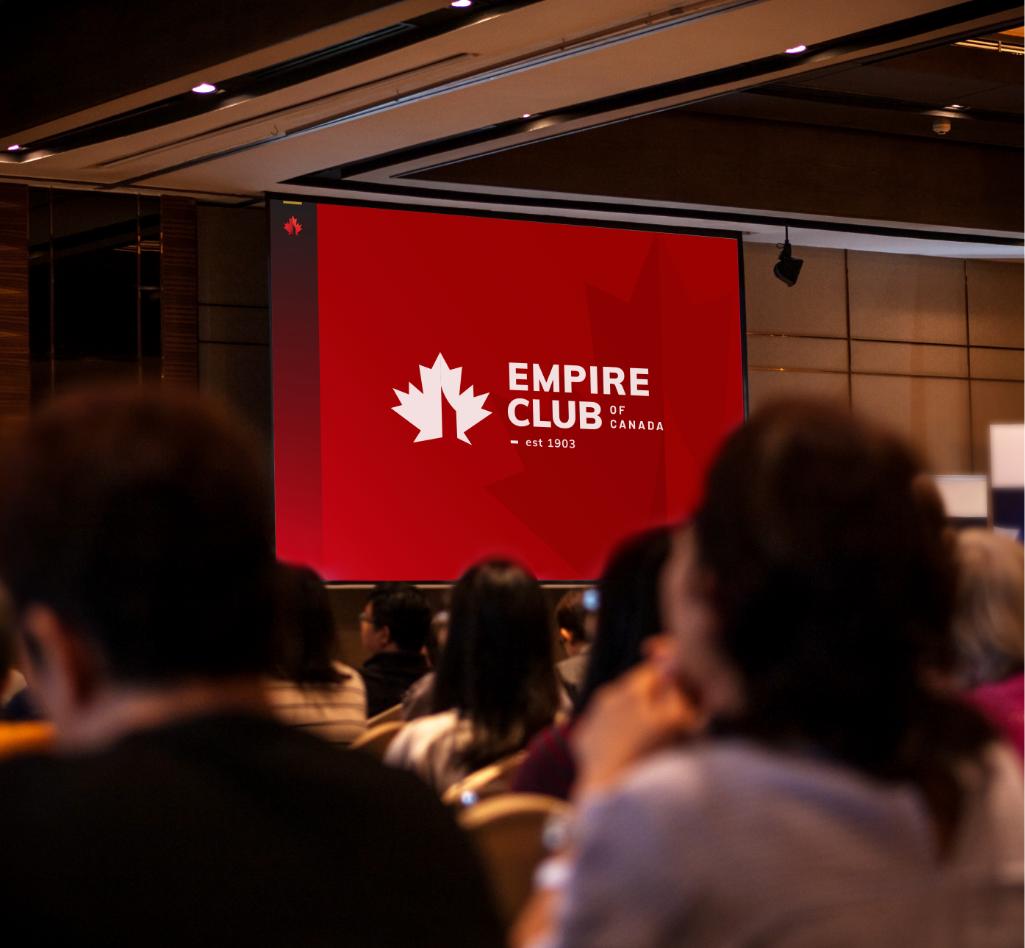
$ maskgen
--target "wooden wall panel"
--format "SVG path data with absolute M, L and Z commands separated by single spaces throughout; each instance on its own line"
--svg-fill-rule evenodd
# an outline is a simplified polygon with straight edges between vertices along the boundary
M 28 208 L 28 186 L 16 184 L 0 184 L 0 431 L 28 420 L 30 406 L 29 324 Z
M 162 378 L 165 385 L 198 386 L 199 374 L 198 345 L 198 329 L 197 222 L 196 205 L 193 199 L 163 196 L 161 200 L 161 228 L 162 234 L 161 289 Z

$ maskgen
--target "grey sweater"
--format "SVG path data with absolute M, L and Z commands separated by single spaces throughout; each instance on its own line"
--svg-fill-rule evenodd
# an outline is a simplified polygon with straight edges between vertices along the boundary
M 590 801 L 579 816 L 577 860 L 569 882 L 556 943 L 562 948 L 741 948 L 918 948 L 984 948 L 1022 944 L 1023 795 L 1020 764 L 1005 747 L 993 745 L 983 767 L 965 768 L 966 807 L 952 854 L 938 860 L 924 804 L 913 788 L 882 783 L 830 762 L 774 752 L 743 741 L 717 741 L 663 753 L 641 765 L 618 789 Z

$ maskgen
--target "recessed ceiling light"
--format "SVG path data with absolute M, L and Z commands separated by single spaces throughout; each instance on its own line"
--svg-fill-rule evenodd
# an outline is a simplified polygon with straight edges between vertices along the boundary
M 472 0 L 452 0 L 451 6 L 455 8 L 466 8 L 472 6 Z
M 962 105 L 958 104 L 953 104 L 946 107 L 949 109 L 960 110 L 966 108 Z
M 8 145 L 7 150 L 11 152 L 20 150 L 21 146 L 18 144 L 13 144 L 9 146 Z
M 193 87 L 191 91 L 198 94 L 208 94 L 216 91 L 216 86 L 209 83 L 202 83 L 194 87 Z
M 807 49 L 806 45 L 799 45 L 792 47 L 785 50 L 786 54 L 798 54 L 803 52 Z
M 530 118 L 530 113 L 524 113 L 521 117 L 525 119 Z

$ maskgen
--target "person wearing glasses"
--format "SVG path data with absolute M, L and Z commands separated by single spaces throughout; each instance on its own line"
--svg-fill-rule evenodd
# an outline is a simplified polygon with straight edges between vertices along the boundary
M 403 696 L 410 687 L 430 670 L 423 649 L 430 629 L 431 612 L 425 597 L 409 583 L 389 582 L 375 586 L 359 618 L 362 645 L 369 655 L 361 670 L 367 693 L 367 713 L 370 718 L 401 703 Z

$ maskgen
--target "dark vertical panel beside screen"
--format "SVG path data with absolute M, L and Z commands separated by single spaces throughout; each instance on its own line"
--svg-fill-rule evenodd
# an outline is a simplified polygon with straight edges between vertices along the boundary
M 274 425 L 276 539 L 280 558 L 304 560 L 300 552 L 322 551 L 322 513 L 320 391 L 317 214 L 316 203 L 269 201 L 272 288 L 271 292 L 274 417 L 290 419 L 288 425 Z
M 0 427 L 28 419 L 30 404 L 29 334 L 28 186 L 14 184 L 0 184 Z
M 163 366 L 164 384 L 198 386 L 198 335 L 196 207 L 193 198 L 161 197 L 162 256 L 161 261 L 161 289 L 160 293 Z

